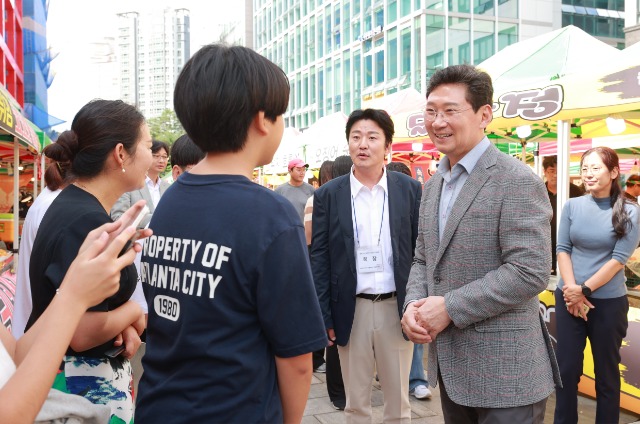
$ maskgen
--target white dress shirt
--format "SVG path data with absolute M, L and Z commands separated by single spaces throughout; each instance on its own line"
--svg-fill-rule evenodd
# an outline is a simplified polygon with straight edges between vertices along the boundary
M 147 176 L 145 180 L 147 186 L 150 193 L 150 195 L 154 205 L 154 209 L 158 205 L 160 198 L 160 188 L 161 180 L 159 177 L 156 184 Z
M 369 294 L 381 294 L 396 291 L 393 268 L 393 256 L 390 231 L 388 192 L 386 170 L 383 166 L 383 174 L 381 179 L 371 190 L 358 181 L 353 172 L 353 167 L 350 176 L 350 185 L 352 201 L 352 217 L 356 258 L 359 246 L 364 247 L 378 245 L 378 239 L 382 249 L 383 263 L 383 271 L 379 272 L 363 273 L 357 272 L 357 281 L 356 294 L 364 293 Z

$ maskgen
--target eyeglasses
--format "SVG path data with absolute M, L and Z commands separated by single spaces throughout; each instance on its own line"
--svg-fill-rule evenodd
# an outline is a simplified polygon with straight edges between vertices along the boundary
M 459 114 L 465 111 L 472 109 L 471 107 L 464 109 L 460 110 L 454 109 L 447 109 L 443 111 L 439 112 L 433 109 L 426 109 L 424 113 L 425 120 L 432 122 L 436 120 L 439 114 L 441 116 L 443 121 L 448 123 L 453 119 Z
M 169 156 L 157 154 L 154 154 L 152 155 L 154 159 L 159 160 L 167 161 L 169 160 Z
M 595 167 L 583 167 L 581 170 L 581 174 L 584 175 L 588 174 L 589 172 L 591 175 L 595 175 L 601 172 L 603 168 L 598 166 L 593 166 Z

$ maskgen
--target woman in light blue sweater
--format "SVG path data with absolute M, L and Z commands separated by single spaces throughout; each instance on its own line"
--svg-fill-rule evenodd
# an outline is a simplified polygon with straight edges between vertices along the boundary
M 621 344 L 627 330 L 627 316 L 629 305 L 626 295 L 624 265 L 640 241 L 638 206 L 624 198 L 619 181 L 619 160 L 614 150 L 606 147 L 596 147 L 584 153 L 581 160 L 581 175 L 588 194 L 568 201 L 562 211 L 557 244 L 557 260 L 561 277 L 556 292 L 557 356 L 563 384 L 563 388 L 557 388 L 554 423 L 578 423 L 577 388 L 583 369 L 583 353 L 588 336 L 590 340 L 596 378 L 596 423 L 615 423 L 619 422 L 620 378 L 619 369 Z

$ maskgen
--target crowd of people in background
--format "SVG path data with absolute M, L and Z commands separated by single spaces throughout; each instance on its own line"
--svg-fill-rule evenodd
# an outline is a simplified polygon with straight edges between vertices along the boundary
M 443 156 L 437 170 L 423 186 L 403 163 L 386 163 L 395 131 L 393 121 L 385 110 L 361 109 L 351 112 L 344 131 L 349 154 L 321 164 L 317 189 L 305 181 L 309 165 L 297 157 L 288 163 L 289 180 L 272 191 L 253 182 L 253 169 L 270 163 L 283 136 L 285 111 L 289 103 L 289 81 L 278 66 L 248 48 L 215 44 L 203 47 L 186 63 L 176 82 L 173 107 L 186 133 L 171 145 L 152 139 L 146 121 L 136 108 L 121 101 L 95 100 L 85 105 L 45 155 L 52 161 L 45 174 L 46 187 L 27 214 L 21 244 L 13 335 L 0 328 L 0 422 L 74 420 L 91 423 L 137 423 L 179 422 L 301 422 L 314 372 L 325 373 L 329 399 L 351 424 L 372 422 L 371 383 L 377 378 L 384 395 L 383 422 L 410 423 L 410 396 L 428 400 L 437 385 L 446 423 L 543 423 L 548 395 L 556 391 L 555 423 L 578 423 L 577 387 L 582 372 L 586 340 L 590 340 L 596 378 L 597 422 L 618 422 L 620 395 L 620 349 L 628 327 L 625 264 L 640 242 L 638 207 L 640 176 L 628 177 L 623 192 L 619 160 L 614 150 L 600 146 L 584 153 L 580 163 L 581 187 L 572 184 L 556 233 L 557 158 L 544 158 L 544 181 L 521 162 L 499 151 L 484 134 L 492 118 L 493 86 L 489 75 L 468 64 L 439 69 L 428 81 L 424 119 L 429 137 Z M 555 350 L 539 308 L 538 294 L 547 288 L 550 274 L 560 275 L 555 293 L 557 333 Z M 131 363 L 144 338 L 143 377 L 134 399 Z M 160 177 L 170 162 L 173 184 Z M 146 204 L 148 213 L 131 226 Z M 428 346 L 426 377 L 424 346 Z

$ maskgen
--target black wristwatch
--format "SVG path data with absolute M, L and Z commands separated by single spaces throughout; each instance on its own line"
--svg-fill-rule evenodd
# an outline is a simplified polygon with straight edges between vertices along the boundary
M 582 285 L 582 294 L 587 297 L 592 295 L 592 290 L 587 286 L 586 285 Z

